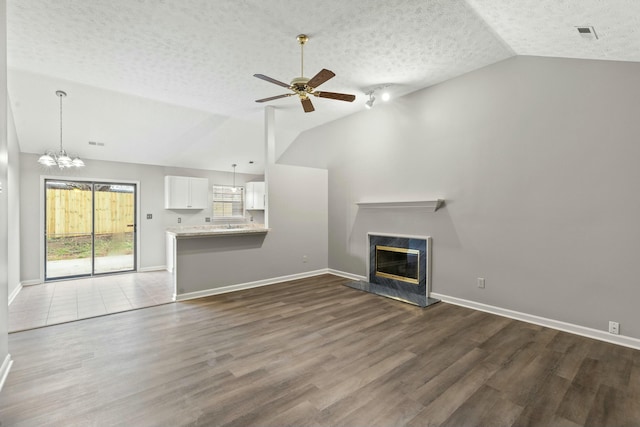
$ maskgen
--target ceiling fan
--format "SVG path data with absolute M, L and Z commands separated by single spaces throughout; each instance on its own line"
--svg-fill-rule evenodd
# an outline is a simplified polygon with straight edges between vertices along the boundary
M 298 95 L 301 101 L 303 110 L 307 113 L 315 110 L 309 95 L 313 96 L 350 102 L 355 100 L 356 95 L 322 91 L 317 91 L 316 88 L 336 75 L 328 69 L 323 69 L 311 78 L 304 77 L 304 45 L 309 39 L 308 35 L 300 34 L 297 39 L 301 47 L 301 76 L 293 79 L 290 84 L 279 81 L 262 74 L 254 74 L 255 77 L 289 89 L 293 92 L 261 99 L 255 101 L 260 103 L 291 96 Z

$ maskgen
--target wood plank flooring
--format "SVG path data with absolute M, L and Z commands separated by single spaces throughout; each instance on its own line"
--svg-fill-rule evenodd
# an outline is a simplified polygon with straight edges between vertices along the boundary
M 640 425 L 640 351 L 638 351 L 443 303 L 424 309 L 344 287 L 345 279 L 326 275 L 265 287 L 10 334 L 10 350 L 15 362 L 0 398 L 0 426 L 486 426 L 607 426 Z

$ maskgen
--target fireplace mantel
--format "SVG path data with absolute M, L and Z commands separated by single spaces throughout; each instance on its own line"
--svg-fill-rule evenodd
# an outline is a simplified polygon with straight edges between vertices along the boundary
M 435 212 L 439 208 L 440 208 L 444 201 L 444 199 L 432 199 L 434 200 L 411 201 L 385 202 L 361 202 L 355 203 L 361 208 L 419 208 L 424 209 L 429 212 Z

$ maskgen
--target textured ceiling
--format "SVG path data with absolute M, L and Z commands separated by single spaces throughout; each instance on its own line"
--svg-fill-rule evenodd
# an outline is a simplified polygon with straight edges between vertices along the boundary
M 303 2 L 296 0 L 11 0 L 7 1 L 9 90 L 22 152 L 40 152 L 55 144 L 58 115 L 56 89 L 66 90 L 70 95 L 65 101 L 65 147 L 85 157 L 200 168 L 227 169 L 229 165 L 262 156 L 262 105 L 253 100 L 283 93 L 287 90 L 252 77 L 256 72 L 287 82 L 300 74 L 300 49 L 294 37 L 301 32 L 311 36 L 305 48 L 305 74 L 308 78 L 324 67 L 337 74 L 322 86 L 323 90 L 357 94 L 355 103 L 313 98 L 317 111 L 305 115 L 295 97 L 275 101 L 278 134 L 285 144 L 304 130 L 363 110 L 366 90 L 387 83 L 393 96 L 400 96 L 518 54 L 640 61 L 640 38 L 637 33 L 640 0 L 517 0 L 387 0 Z M 594 25 L 601 39 L 594 43 L 580 39 L 574 25 Z M 97 152 L 87 150 L 88 140 L 105 142 L 105 149 Z
M 478 13 L 514 51 L 517 55 L 525 55 L 627 61 L 640 61 L 640 1 L 635 0 L 467 0 Z M 596 42 L 578 36 L 576 26 L 593 26 L 599 38 Z

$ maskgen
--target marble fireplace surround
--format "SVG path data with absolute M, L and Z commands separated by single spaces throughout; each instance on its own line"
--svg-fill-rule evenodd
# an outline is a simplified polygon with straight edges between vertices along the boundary
M 427 236 L 416 236 L 396 235 L 374 232 L 369 232 L 367 236 L 369 252 L 367 260 L 368 281 L 361 281 L 347 282 L 346 286 L 378 295 L 398 300 L 422 307 L 426 307 L 440 301 L 429 297 L 431 277 L 431 252 L 432 238 Z M 397 248 L 413 249 L 419 251 L 419 272 L 417 284 L 407 282 L 388 277 L 383 277 L 376 274 L 376 246 L 383 246 Z

